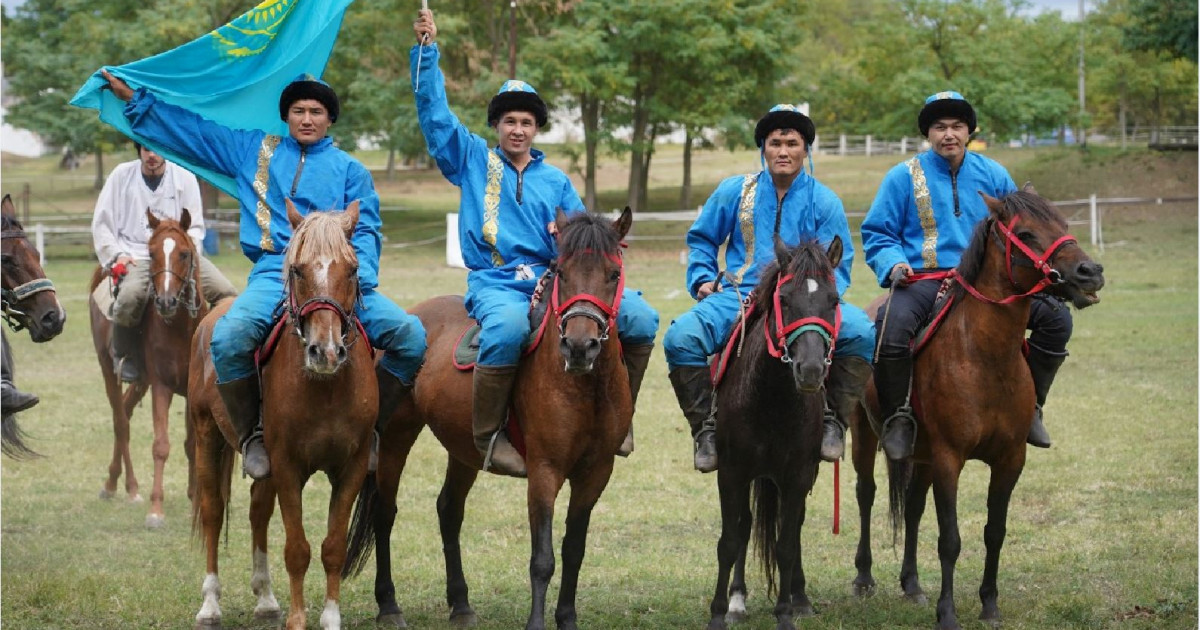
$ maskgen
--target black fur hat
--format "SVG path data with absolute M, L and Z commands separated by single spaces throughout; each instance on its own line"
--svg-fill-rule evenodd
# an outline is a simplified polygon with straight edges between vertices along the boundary
M 772 107 L 766 115 L 757 122 L 755 129 L 755 142 L 757 147 L 761 149 L 768 135 L 773 131 L 779 129 L 794 129 L 804 138 L 807 147 L 811 147 L 815 139 L 815 125 L 812 120 L 794 105 L 788 104 L 781 104 Z
M 326 108 L 331 122 L 336 122 L 340 111 L 339 100 L 336 94 L 328 84 L 321 80 L 306 74 L 299 77 L 286 86 L 280 95 L 279 106 L 281 120 L 286 121 L 288 110 L 292 104 L 299 100 L 305 100 L 309 99 L 318 101 Z
M 491 100 L 488 107 L 488 126 L 493 127 L 503 115 L 511 111 L 524 111 L 533 114 L 539 128 L 544 127 L 548 118 L 547 106 L 531 85 L 522 81 L 516 80 L 508 80 L 501 87 L 499 91 Z
M 927 136 L 930 127 L 935 121 L 945 118 L 953 118 L 962 120 L 968 125 L 970 135 L 976 131 L 977 121 L 975 111 L 971 105 L 960 93 L 953 91 L 944 91 L 932 95 L 926 99 L 925 104 L 918 116 L 918 125 L 922 136 Z

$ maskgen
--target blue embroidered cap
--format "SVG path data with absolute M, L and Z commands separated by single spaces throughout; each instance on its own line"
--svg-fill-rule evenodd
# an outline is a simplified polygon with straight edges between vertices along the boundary
M 291 105 L 299 100 L 311 99 L 322 103 L 327 110 L 331 122 L 336 122 L 340 111 L 340 104 L 337 95 L 327 83 L 310 74 L 306 73 L 298 76 L 284 88 L 280 96 L 279 107 L 281 120 L 287 121 L 287 112 Z
M 534 115 L 539 128 L 545 126 L 548 118 L 546 105 L 533 87 L 527 83 L 520 80 L 511 79 L 504 82 L 497 94 L 491 100 L 488 107 L 488 126 L 494 126 L 503 115 L 511 111 L 525 111 Z
M 755 125 L 755 142 L 757 147 L 762 148 L 766 138 L 772 131 L 779 129 L 794 129 L 805 139 L 807 145 L 811 146 L 815 140 L 815 126 L 812 120 L 795 105 L 789 104 L 778 104 L 770 109 L 768 113 Z
M 930 126 L 937 120 L 944 118 L 954 118 L 962 120 L 967 124 L 970 133 L 975 133 L 977 120 L 975 111 L 969 102 L 957 91 L 942 91 L 928 97 L 918 117 L 918 125 L 922 136 L 927 136 Z

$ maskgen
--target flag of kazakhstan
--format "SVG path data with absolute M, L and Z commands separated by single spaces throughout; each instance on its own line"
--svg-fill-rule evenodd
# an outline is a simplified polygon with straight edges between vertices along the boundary
M 321 77 L 334 45 L 346 9 L 352 0 L 265 0 L 235 20 L 195 40 L 167 52 L 121 66 L 104 68 L 136 89 L 144 87 L 161 99 L 233 129 L 259 129 L 271 134 L 287 135 L 287 127 L 278 114 L 278 97 L 284 87 L 302 73 Z M 99 110 L 99 118 L 140 143 L 123 114 L 124 104 L 109 91 L 100 89 L 108 85 L 97 70 L 72 98 L 71 105 Z M 195 165 L 151 143 L 142 142 L 170 160 L 182 165 L 236 198 L 236 186 L 232 179 Z

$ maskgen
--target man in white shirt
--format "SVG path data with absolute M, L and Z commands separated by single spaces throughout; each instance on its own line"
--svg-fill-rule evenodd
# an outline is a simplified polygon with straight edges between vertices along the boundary
M 148 243 L 151 232 L 146 216 L 147 208 L 157 217 L 178 220 L 186 208 L 192 219 L 187 233 L 193 239 L 197 253 L 201 252 L 205 231 L 203 211 L 198 182 L 192 173 L 166 160 L 149 148 L 136 144 L 139 160 L 119 164 L 109 176 L 98 198 L 92 224 L 94 247 L 99 262 L 109 268 L 124 266 L 126 274 L 120 281 L 111 312 L 113 323 L 112 348 L 115 370 L 123 382 L 135 382 L 139 376 L 138 359 L 141 355 L 140 322 L 150 294 L 149 252 Z M 212 263 L 202 256 L 197 256 L 204 295 L 210 303 L 237 295 L 235 288 Z

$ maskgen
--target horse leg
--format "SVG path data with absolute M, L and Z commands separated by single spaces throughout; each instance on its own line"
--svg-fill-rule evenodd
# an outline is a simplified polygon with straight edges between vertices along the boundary
M 130 447 L 130 422 L 134 409 L 140 402 L 148 390 L 148 386 L 142 382 L 130 384 L 126 390 L 122 399 L 125 427 L 125 438 L 123 442 L 121 455 L 126 475 L 126 494 L 130 502 L 139 503 L 144 501 L 139 492 L 139 484 L 134 472 Z
M 873 559 L 871 549 L 871 516 L 877 488 L 874 476 L 877 445 L 878 441 L 867 422 L 862 407 L 858 406 L 852 420 L 852 448 L 851 455 L 857 479 L 855 489 L 860 519 L 860 535 L 855 556 L 855 564 L 857 574 L 852 584 L 854 596 L 867 597 L 874 593 L 876 582 L 872 575 Z
M 1006 534 L 1006 522 L 1008 508 L 1012 493 L 1022 471 L 1024 461 L 1018 462 L 993 463 L 988 494 L 988 519 L 984 531 L 984 537 L 986 549 L 985 568 L 979 594 L 982 604 L 980 619 L 995 627 L 999 627 L 1001 618 L 997 602 L 998 595 L 997 580 L 1000 553 Z
M 222 489 L 228 486 L 232 470 L 233 451 L 225 443 L 210 413 L 202 410 L 189 410 L 197 426 L 196 437 L 196 492 L 192 503 L 193 525 L 201 530 L 206 556 L 206 573 L 202 587 L 202 605 L 195 619 L 195 628 L 219 628 L 221 620 L 220 600 L 220 583 L 218 577 L 219 537 L 225 519 L 226 497 Z
M 904 549 L 900 577 L 901 586 L 905 598 L 914 603 L 923 605 L 929 602 L 919 583 L 917 564 L 917 552 L 920 524 L 926 505 L 926 498 L 931 482 L 929 467 L 924 465 L 914 465 L 912 477 L 905 494 L 905 532 Z
M 289 585 L 290 603 L 286 623 L 287 630 L 304 630 L 306 625 L 303 581 L 311 559 L 311 549 L 304 532 L 302 498 L 301 494 L 305 480 L 295 471 L 274 461 L 272 476 L 277 493 L 279 508 L 285 531 L 285 543 L 284 548 L 285 564 L 289 577 Z
M 117 483 L 125 467 L 131 465 L 131 459 L 128 454 L 130 434 L 129 416 L 120 383 L 112 371 L 110 358 L 108 367 L 101 360 L 101 370 L 105 383 L 105 391 L 111 407 L 114 438 L 112 456 L 108 469 L 108 476 L 98 496 L 102 499 L 110 499 L 116 495 Z M 132 502 L 137 492 L 136 481 L 132 487 L 133 494 L 128 496 Z
M 806 592 L 806 578 L 804 573 L 802 559 L 803 555 L 802 532 L 806 517 L 806 500 L 809 490 L 798 490 L 798 519 L 794 536 L 796 543 L 796 556 L 791 583 L 791 595 L 793 614 L 798 617 L 810 617 L 815 616 L 816 612 Z
M 560 473 L 543 464 L 535 469 L 528 469 L 527 496 L 529 525 L 531 532 L 531 557 L 529 570 L 531 587 L 531 607 L 525 630 L 544 630 L 545 598 L 549 582 L 555 572 L 555 561 L 553 548 L 552 531 L 554 504 L 564 480 Z
M 274 512 L 276 499 L 275 489 L 271 479 L 252 482 L 250 492 L 251 496 L 249 512 L 252 541 L 252 562 L 251 589 L 256 598 L 256 605 L 254 609 L 254 618 L 276 620 L 281 614 L 281 609 L 273 593 L 268 554 L 268 526 Z
M 397 512 L 396 503 L 399 482 L 412 447 L 423 427 L 419 425 L 413 428 L 399 426 L 399 420 L 394 420 L 391 428 L 381 436 L 380 455 L 375 479 L 377 484 L 376 495 L 373 500 L 375 506 L 371 509 L 373 538 L 375 544 L 376 574 L 374 585 L 374 594 L 378 609 L 376 624 L 398 627 L 407 627 L 401 608 L 396 601 L 395 588 L 392 577 L 390 538 Z
M 707 630 L 724 630 L 727 626 L 726 615 L 730 610 L 728 578 L 731 567 L 737 562 L 743 566 L 743 585 L 745 554 L 750 537 L 753 518 L 750 508 L 748 482 L 726 468 L 718 468 L 718 484 L 722 526 L 717 546 L 718 571 L 715 591 L 710 606 L 710 618 Z M 744 618 L 744 601 L 742 614 Z
M 795 630 L 793 618 L 793 582 L 798 565 L 799 549 L 799 527 L 801 507 L 797 505 L 796 496 L 800 494 L 799 489 L 790 484 L 777 484 L 776 489 L 779 499 L 779 519 L 774 551 L 779 578 L 777 599 L 773 611 L 776 621 L 776 630 Z M 803 594 L 804 587 L 802 583 L 798 587 L 803 599 L 802 603 L 807 605 L 807 615 L 798 610 L 795 612 L 809 617 L 813 614 L 811 604 Z
M 187 497 L 190 502 L 194 497 L 196 486 L 195 455 L 196 442 L 195 437 L 195 427 L 190 414 L 185 414 L 185 435 L 184 450 L 187 461 L 188 471 Z M 186 397 L 185 399 L 185 409 L 186 407 Z
M 940 630 L 957 630 L 961 627 L 957 619 L 953 590 L 955 566 L 961 550 L 961 541 L 957 517 L 957 494 L 958 482 L 962 464 L 944 455 L 940 457 L 935 455 L 933 467 L 933 490 L 939 530 L 938 553 L 942 573 L 940 594 L 937 604 L 937 622 Z
M 733 569 L 733 576 L 728 590 L 729 596 L 728 609 L 725 616 L 726 621 L 731 624 L 738 623 L 745 620 L 747 616 L 746 607 L 746 601 L 748 597 L 748 591 L 745 579 L 745 569 L 751 522 L 748 518 L 744 523 L 739 523 L 739 527 L 745 527 L 745 533 L 739 533 L 737 540 L 740 541 L 740 548 Z
M 152 447 L 152 455 L 154 463 L 153 482 L 149 511 L 145 520 L 145 527 L 155 529 L 165 526 L 163 479 L 165 464 L 169 456 L 170 446 L 168 431 L 169 408 L 173 394 L 172 390 L 164 384 L 156 381 L 151 387 L 153 429 L 154 437 Z
M 466 627 L 475 625 L 479 619 L 469 603 L 469 590 L 462 567 L 460 536 L 464 515 L 466 499 L 478 475 L 478 471 L 463 464 L 453 457 L 448 457 L 446 477 L 437 500 L 437 509 L 440 533 L 442 537 L 446 576 L 446 598 L 450 611 L 450 624 L 457 627 Z
M 591 470 L 571 480 L 571 496 L 565 525 L 566 529 L 561 551 L 563 569 L 555 619 L 559 630 L 576 630 L 576 600 L 579 574 L 586 551 L 586 544 L 592 511 L 608 483 L 612 472 L 613 460 L 609 458 L 596 464 Z
M 321 547 L 321 559 L 326 579 L 326 592 L 325 605 L 320 618 L 322 630 L 339 630 L 341 626 L 340 601 L 340 586 L 347 553 L 347 535 L 350 518 L 358 492 L 366 475 L 366 471 L 371 445 L 371 439 L 364 441 L 359 453 L 349 459 L 341 470 L 329 475 L 331 486 L 326 535 Z

